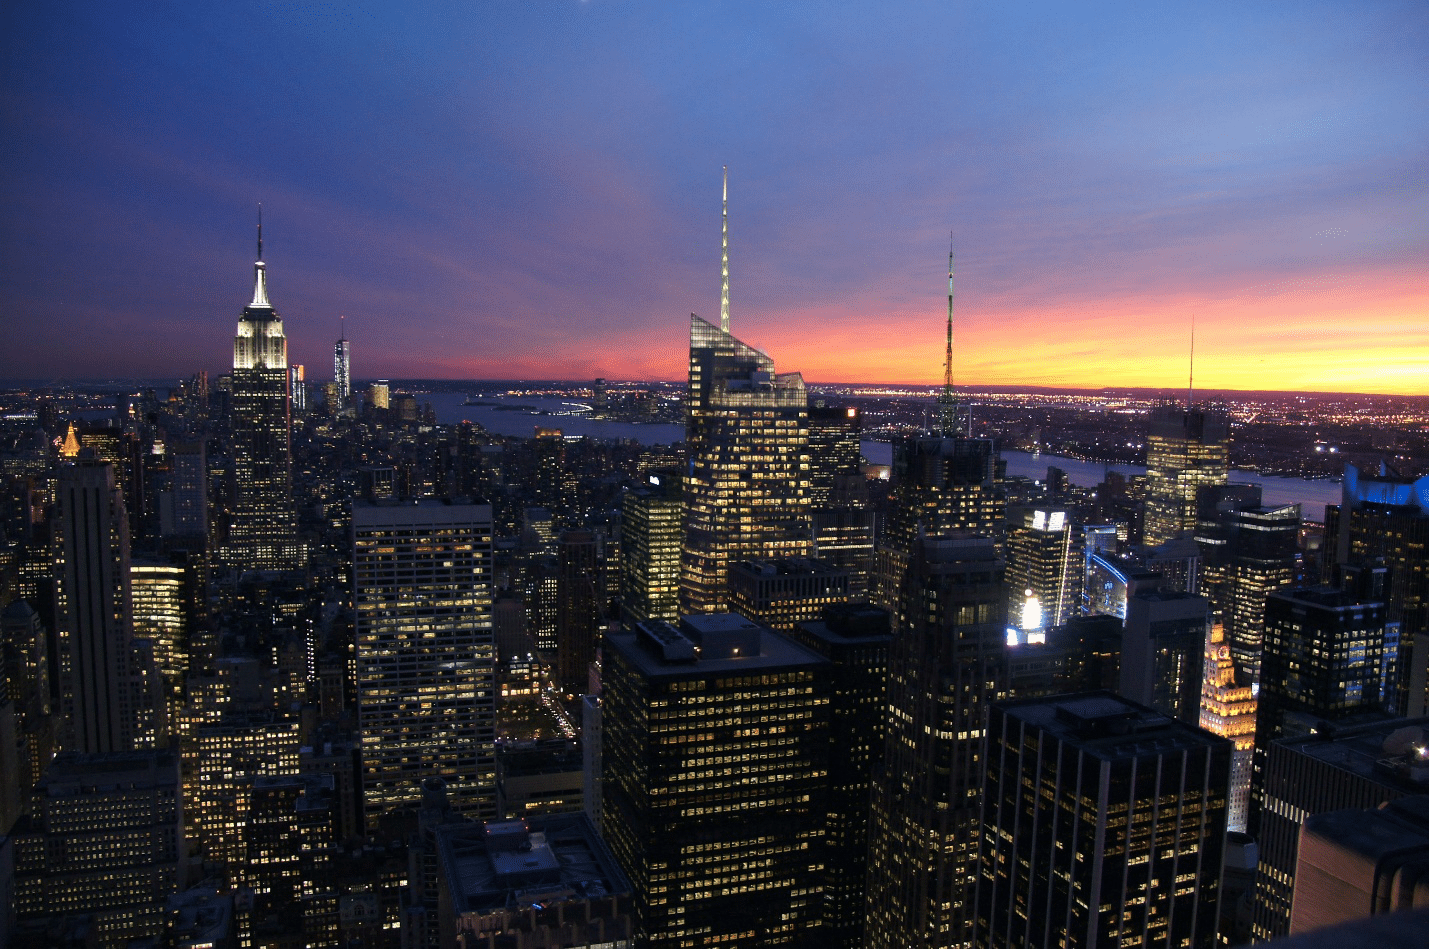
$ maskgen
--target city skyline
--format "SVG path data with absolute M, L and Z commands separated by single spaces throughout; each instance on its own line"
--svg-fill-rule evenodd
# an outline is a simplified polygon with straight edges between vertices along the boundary
M 718 168 L 729 165 L 732 308 L 735 332 L 815 383 L 940 381 L 947 230 L 953 230 L 959 268 L 954 377 L 959 386 L 1184 386 L 1194 315 L 1197 388 L 1421 394 L 1428 392 L 1422 153 L 1429 112 L 1414 40 L 1427 13 L 1408 3 L 1287 10 L 1235 6 L 1001 10 L 902 3 L 890 14 L 799 6 L 590 4 L 414 14 L 356 8 L 344 16 L 235 6 L 185 18 L 58 6 L 5 12 L 6 209 L 12 222 L 0 275 L 12 328 L 0 378 L 177 377 L 223 367 L 228 325 L 249 279 L 255 204 L 266 203 L 273 305 L 285 314 L 295 362 L 320 384 L 345 313 L 356 378 L 681 378 L 688 312 L 712 318 L 719 305 Z

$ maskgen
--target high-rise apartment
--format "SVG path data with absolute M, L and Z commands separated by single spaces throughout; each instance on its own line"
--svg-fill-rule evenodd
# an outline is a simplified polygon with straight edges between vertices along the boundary
M 977 849 L 985 711 L 989 702 L 1006 697 L 1006 594 L 1003 563 L 991 538 L 954 535 L 919 539 L 903 586 L 898 630 L 889 659 L 887 735 L 881 773 L 873 778 L 866 939 L 870 949 L 958 946 L 966 942 Z
M 556 681 L 559 689 L 569 695 L 576 696 L 586 692 L 590 665 L 595 659 L 599 638 L 600 621 L 604 611 L 603 579 L 599 563 L 597 538 L 590 531 L 565 531 L 558 541 Z
M 1171 946 L 1204 949 L 1215 947 L 1225 832 L 1230 743 L 1109 692 L 996 703 L 989 709 L 974 945 L 980 949 L 1011 946 L 1080 949 L 1108 946 Z
M 380 506 L 358 504 L 353 507 L 356 678 L 364 794 L 369 827 L 390 811 L 417 809 L 424 778 L 444 778 L 453 807 L 464 815 L 494 817 L 495 649 L 492 627 L 492 527 L 490 506 L 424 500 Z
M 684 544 L 682 552 L 681 606 L 686 613 L 715 613 L 727 608 L 726 574 L 730 561 L 806 555 L 810 552 L 810 489 L 807 392 L 799 373 L 776 374 L 773 359 L 731 335 L 729 327 L 728 217 L 726 199 L 721 323 L 719 327 L 691 314 L 686 441 L 690 466 L 684 484 Z
M 821 399 L 808 408 L 811 503 L 816 507 L 828 504 L 835 487 L 835 479 L 840 476 L 860 474 L 861 453 L 860 435 L 862 428 L 860 411 L 856 406 L 828 405 Z
M 286 340 L 282 320 L 268 299 L 260 222 L 253 297 L 239 319 L 234 344 L 231 423 L 235 499 L 224 559 L 232 566 L 243 569 L 281 569 L 301 566 L 306 560 L 306 549 L 299 543 L 291 477 L 291 413 Z
M 829 697 L 826 659 L 733 613 L 686 615 L 678 626 L 654 619 L 608 637 L 603 660 L 602 747 L 603 835 L 633 886 L 641 943 L 656 949 L 681 946 L 759 947 L 790 944 L 817 933 L 822 916 L 823 852 L 829 748 Z
M 1228 480 L 1228 457 L 1229 425 L 1224 415 L 1210 411 L 1174 406 L 1165 406 L 1153 411 L 1149 421 L 1146 446 L 1147 480 L 1143 541 L 1146 546 L 1161 545 L 1182 533 L 1195 531 L 1197 523 L 1197 491 L 1204 486 L 1226 484 Z

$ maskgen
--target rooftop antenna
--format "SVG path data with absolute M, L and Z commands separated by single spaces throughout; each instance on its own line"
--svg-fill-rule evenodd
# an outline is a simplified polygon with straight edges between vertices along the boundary
M 954 251 L 950 232 L 950 247 L 948 261 L 948 298 L 946 333 L 946 341 L 943 388 L 938 400 L 940 405 L 940 429 L 942 437 L 953 437 L 958 429 L 957 402 L 953 384 L 953 348 L 954 278 Z
M 1194 378 L 1194 357 L 1195 335 L 1195 315 L 1194 312 L 1191 316 L 1190 343 L 1190 354 L 1188 376 L 1188 390 L 1186 410 L 1190 412 L 1193 404 Z
M 340 315 L 340 341 L 345 341 L 345 315 Z
M 271 305 L 267 297 L 266 286 L 265 265 L 263 259 L 262 222 L 261 207 L 261 201 L 258 205 L 257 236 L 257 259 L 255 263 L 255 280 L 253 297 L 249 305 L 250 307 L 271 309 Z
M 730 283 L 729 260 L 728 203 L 728 167 L 723 165 L 722 253 L 722 275 L 720 320 L 721 330 L 727 335 L 730 331 Z
M 263 261 L 262 226 L 262 207 L 260 201 L 257 210 L 257 259 L 259 262 Z

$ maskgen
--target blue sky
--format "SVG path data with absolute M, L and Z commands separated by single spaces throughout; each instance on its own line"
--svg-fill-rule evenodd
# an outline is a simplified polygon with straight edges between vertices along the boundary
M 49 0 L 0 10 L 5 229 L 0 279 L 6 335 L 0 377 L 176 376 L 229 364 L 233 323 L 250 291 L 255 203 L 263 201 L 271 295 L 288 327 L 291 358 L 325 380 L 340 314 L 346 314 L 356 376 L 681 377 L 688 312 L 718 313 L 720 166 L 730 166 L 734 330 L 813 381 L 936 381 L 940 376 L 948 234 L 958 249 L 958 378 L 971 383 L 1181 385 L 1191 315 L 1197 318 L 1198 376 L 1215 386 L 1429 392 L 1425 273 L 1429 225 L 1429 8 L 1421 3 L 802 3 L 534 2 L 431 4 L 418 13 L 394 4 L 167 3 L 116 5 Z

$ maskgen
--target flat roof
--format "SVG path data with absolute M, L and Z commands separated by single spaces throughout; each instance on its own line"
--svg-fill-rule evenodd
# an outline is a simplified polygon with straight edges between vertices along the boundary
M 759 652 L 721 658 L 700 658 L 697 650 L 694 659 L 667 659 L 640 643 L 640 634 L 633 630 L 624 628 L 605 636 L 605 647 L 617 650 L 648 678 L 686 679 L 716 675 L 737 675 L 756 674 L 780 668 L 818 665 L 828 661 L 815 652 L 765 627 L 760 626 L 736 613 L 681 616 L 681 622 L 690 626 L 698 633 L 729 633 L 753 629 L 759 631 Z M 692 645 L 699 646 L 698 640 L 691 639 Z

